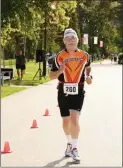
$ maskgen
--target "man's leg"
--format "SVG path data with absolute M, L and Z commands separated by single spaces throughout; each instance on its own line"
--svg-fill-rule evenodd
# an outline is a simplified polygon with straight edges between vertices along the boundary
M 72 148 L 72 144 L 70 143 L 72 143 L 71 136 L 71 120 L 70 116 L 66 116 L 68 117 L 62 117 L 63 121 L 63 129 L 67 139 L 67 147 L 65 152 L 65 156 L 68 157 L 72 156 L 71 155 Z
M 70 115 L 71 119 L 71 129 L 72 145 L 72 156 L 74 161 L 76 161 L 76 163 L 80 163 L 80 158 L 78 154 L 78 141 L 80 129 L 79 122 L 80 112 L 82 108 L 84 100 L 84 96 L 85 92 L 84 90 L 81 90 L 79 95 L 71 96 L 69 98 Z
M 68 117 L 64 117 L 62 118 L 63 120 L 63 129 L 66 136 L 68 140 L 69 141 L 67 142 L 71 144 L 71 119 L 69 115 Z
M 72 111 L 71 109 L 71 132 L 72 142 L 72 146 L 73 150 L 75 148 L 77 148 L 78 139 L 80 130 L 79 121 L 79 115 L 80 117 L 79 111 Z
M 21 79 L 23 79 L 23 76 L 25 72 L 25 70 L 21 70 Z
M 25 65 L 22 65 L 21 68 L 21 80 L 23 80 L 23 76 L 25 72 Z
M 58 104 L 59 106 L 62 119 L 62 126 L 67 139 L 67 147 L 65 152 L 65 156 L 68 157 L 72 156 L 71 155 L 72 146 L 71 143 L 71 135 L 70 130 L 71 132 L 71 128 L 70 124 L 71 126 L 70 119 L 71 121 L 70 115 L 69 108 L 68 110 L 67 97 L 62 93 L 58 92 Z M 59 90 L 59 85 L 58 88 Z
M 70 110 L 71 118 L 71 130 L 72 144 L 72 148 L 71 152 L 73 160 L 77 163 L 80 163 L 80 158 L 78 152 L 78 139 L 80 130 L 79 121 L 80 112 L 75 110 Z
M 16 64 L 16 68 L 17 72 L 18 80 L 20 79 L 20 65 L 18 64 Z
M 17 71 L 18 79 L 20 79 L 20 72 L 18 68 Z

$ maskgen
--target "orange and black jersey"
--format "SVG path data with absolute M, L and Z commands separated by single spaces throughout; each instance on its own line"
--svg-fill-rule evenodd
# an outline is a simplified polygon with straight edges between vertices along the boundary
M 86 66 L 90 66 L 90 61 L 88 53 L 86 53 L 86 52 L 79 49 L 76 50 L 73 55 L 70 55 L 68 51 L 65 49 L 60 52 L 59 53 L 56 57 L 53 63 L 51 71 L 53 71 L 53 72 L 58 70 L 59 69 L 61 64 L 65 64 L 65 69 L 64 73 L 61 74 L 58 78 L 59 81 L 62 82 L 77 83 L 81 83 L 81 82 L 83 83 L 85 79 L 85 68 Z

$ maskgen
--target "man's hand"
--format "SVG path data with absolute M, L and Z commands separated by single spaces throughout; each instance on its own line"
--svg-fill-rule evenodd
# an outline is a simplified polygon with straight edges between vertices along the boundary
M 91 84 L 92 82 L 92 77 L 91 76 L 87 76 L 86 79 L 87 84 Z

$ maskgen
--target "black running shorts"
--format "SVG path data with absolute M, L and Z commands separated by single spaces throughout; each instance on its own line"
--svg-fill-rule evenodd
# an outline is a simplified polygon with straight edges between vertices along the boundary
M 16 64 L 16 69 L 26 70 L 25 69 L 27 68 L 25 67 L 27 66 L 23 65 Z
M 59 84 L 58 89 L 58 103 L 60 110 L 61 116 L 64 117 L 69 116 L 70 114 L 70 110 L 74 110 L 81 111 L 83 105 L 85 94 L 85 92 L 83 88 L 84 88 L 83 86 L 79 86 L 79 94 L 77 95 L 67 95 L 63 93 L 63 84 Z

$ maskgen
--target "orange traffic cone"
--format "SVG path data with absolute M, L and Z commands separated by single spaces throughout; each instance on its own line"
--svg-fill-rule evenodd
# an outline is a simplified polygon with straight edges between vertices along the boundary
M 13 152 L 11 150 L 10 152 L 10 147 L 9 142 L 6 141 L 4 145 L 4 148 L 2 152 L 0 153 L 5 154 Z
M 50 116 L 48 108 L 47 110 L 46 108 L 44 116 Z
M 30 128 L 38 128 L 37 123 L 37 121 L 35 120 L 33 120 L 32 127 Z

